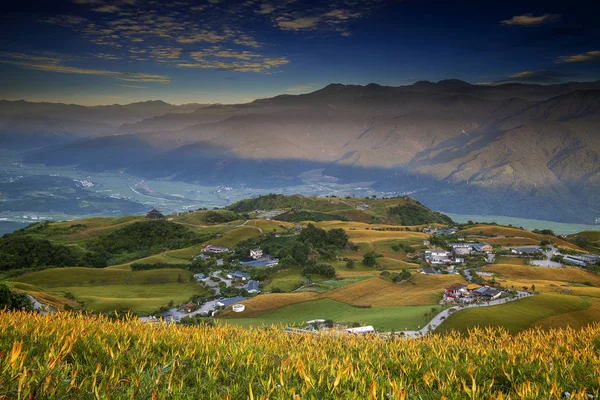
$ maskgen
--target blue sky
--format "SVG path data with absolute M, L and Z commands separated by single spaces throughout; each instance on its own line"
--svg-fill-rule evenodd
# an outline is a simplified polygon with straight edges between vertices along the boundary
M 310 92 L 333 82 L 363 84 L 406 85 L 421 80 L 461 79 L 472 83 L 491 84 L 518 82 L 543 84 L 600 79 L 600 2 L 505 1 L 501 2 L 405 0 L 333 0 L 325 1 L 289 0 L 194 1 L 118 0 L 58 0 L 51 2 L 22 2 L 8 6 L 0 18 L 0 99 L 65 102 L 87 105 L 125 103 L 157 99 L 173 103 L 237 103 L 284 93 L 292 94 Z

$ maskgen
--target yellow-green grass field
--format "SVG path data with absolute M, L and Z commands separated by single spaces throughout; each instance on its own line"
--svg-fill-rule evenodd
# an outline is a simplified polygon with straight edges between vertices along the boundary
M 131 271 L 105 268 L 101 269 L 78 267 L 72 267 L 68 268 L 55 268 L 31 273 L 14 278 L 12 281 L 30 284 L 44 288 L 50 288 L 66 286 L 88 286 L 122 284 L 151 284 L 174 283 L 179 279 L 190 281 L 192 273 L 189 271 L 181 269 L 160 269 L 141 271 Z
M 20 276 L 11 280 L 17 289 L 24 290 L 40 298 L 44 293 L 55 298 L 51 301 L 56 303 L 68 293 L 73 294 L 77 300 L 85 302 L 85 308 L 95 311 L 108 311 L 120 308 L 129 308 L 137 312 L 145 313 L 154 311 L 172 300 L 177 304 L 187 300 L 195 294 L 208 294 L 208 289 L 193 281 L 191 272 L 181 269 L 161 269 L 142 271 L 134 271 L 105 268 L 101 269 L 72 267 L 49 269 Z
M 540 241 L 536 239 L 530 238 L 489 238 L 485 237 L 480 239 L 494 246 L 520 246 L 535 245 L 539 245 Z
M 600 276 L 596 274 L 577 268 L 549 268 L 526 266 L 497 264 L 484 268 L 484 271 L 497 273 L 499 275 L 495 279 L 496 283 L 505 288 L 514 289 L 519 289 L 526 286 L 530 291 L 535 284 L 535 291 L 539 293 L 564 294 L 600 299 Z
M 245 226 L 251 226 L 259 228 L 266 234 L 270 232 L 282 233 L 286 233 L 296 228 L 296 225 L 292 223 L 284 221 L 271 220 L 259 219 L 248 220 Z
M 85 218 L 72 221 L 67 221 L 53 222 L 47 226 L 41 232 L 34 229 L 28 229 L 28 235 L 35 238 L 41 238 L 50 240 L 56 243 L 64 244 L 97 236 L 106 231 L 138 221 L 143 220 L 142 216 L 127 216 L 118 218 L 110 217 L 103 217 Z
M 497 256 L 495 259 L 495 263 L 498 264 L 503 264 L 522 265 L 527 265 L 527 258 L 519 257 L 513 257 Z
M 488 241 L 494 236 L 502 236 L 521 237 L 535 240 L 539 243 L 540 241 L 545 240 L 552 242 L 559 247 L 563 247 L 575 250 L 582 251 L 582 249 L 575 245 L 565 240 L 553 236 L 534 233 L 529 231 L 516 228 L 492 225 L 480 224 L 460 231 L 459 233 L 470 236 L 479 237 L 483 240 Z M 526 245 L 531 243 L 522 243 Z
M 532 327 L 551 328 L 564 328 L 566 325 L 576 329 L 580 329 L 584 327 L 597 322 L 600 321 L 600 298 L 590 298 L 589 300 L 591 304 L 589 308 L 582 310 L 578 310 L 544 318 L 534 323 Z
M 131 309 L 138 313 L 151 313 L 166 305 L 172 300 L 176 305 L 184 302 L 194 295 L 208 294 L 208 289 L 196 283 L 168 283 L 164 284 L 136 284 L 114 285 L 82 286 L 72 286 L 54 287 L 47 290 L 50 294 L 63 297 L 66 292 L 74 295 L 77 301 L 83 301 L 86 309 L 93 311 L 112 311 L 120 309 Z
M 70 305 L 68 306 L 75 307 L 79 305 L 75 301 L 64 298 L 62 295 L 58 296 L 53 295 L 46 292 L 41 288 L 37 286 L 27 284 L 18 282 L 11 282 L 12 287 L 17 290 L 26 292 L 37 300 L 43 304 L 49 305 L 57 310 L 63 310 L 65 305 Z
M 425 325 L 431 318 L 425 314 L 431 312 L 432 306 L 392 307 L 382 307 L 360 308 L 330 299 L 311 300 L 285 306 L 275 310 L 261 313 L 251 318 L 227 318 L 227 323 L 245 326 L 256 326 L 276 324 L 299 324 L 314 319 L 330 319 L 336 322 L 345 324 L 358 323 L 362 325 L 371 325 L 380 331 L 403 330 L 408 329 L 412 330 Z
M 285 292 L 289 292 L 293 290 L 297 287 L 300 282 L 304 282 L 306 279 L 306 277 L 302 275 L 302 268 L 295 267 L 293 268 L 289 268 L 275 273 L 268 283 L 265 285 L 264 290 L 269 291 L 276 287 L 280 289 Z M 318 275 L 313 275 L 311 278 L 313 282 L 319 282 L 329 279 Z
M 453 330 L 463 332 L 476 327 L 503 327 L 513 334 L 529 328 L 535 324 L 553 316 L 557 317 L 579 311 L 587 310 L 593 303 L 588 300 L 575 296 L 552 294 L 542 294 L 497 306 L 470 308 L 458 311 L 449 316 L 438 328 L 436 332 L 445 333 Z M 559 326 L 564 327 L 568 325 L 566 320 Z M 554 320 L 555 324 L 561 320 Z
M 259 237 L 261 235 L 260 230 L 255 227 L 251 226 L 241 226 L 233 229 L 224 233 L 222 237 L 212 240 L 210 244 L 232 248 L 241 241 L 245 240 Z
M 486 272 L 494 272 L 498 274 L 500 278 L 515 281 L 526 282 L 541 281 L 562 282 L 567 283 L 571 282 L 576 283 L 582 283 L 589 282 L 596 286 L 600 286 L 600 276 L 591 272 L 578 268 L 567 267 L 563 268 L 550 268 L 521 265 L 501 264 L 495 264 L 482 269 Z
M 464 278 L 459 275 L 429 275 L 413 274 L 413 282 L 406 282 L 398 284 L 384 280 L 380 277 L 376 277 L 337 289 L 327 293 L 324 296 L 332 299 L 352 305 L 370 305 L 374 307 L 401 306 L 437 305 L 442 297 L 445 287 L 449 286 L 455 283 L 465 283 Z
M 317 293 L 309 292 L 302 292 L 300 293 L 282 293 L 262 294 L 249 299 L 243 302 L 245 309 L 242 314 L 233 312 L 230 308 L 218 316 L 221 318 L 238 318 L 242 315 L 246 318 L 254 317 L 262 313 L 279 309 L 289 305 L 310 301 L 314 301 L 322 298 Z

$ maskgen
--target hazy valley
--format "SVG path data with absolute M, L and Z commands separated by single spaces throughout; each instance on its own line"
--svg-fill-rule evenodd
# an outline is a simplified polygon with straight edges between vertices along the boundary
M 127 106 L 87 107 L 19 102 L 1 102 L 2 119 L 1 136 L 4 147 L 18 153 L 26 164 L 44 164 L 51 167 L 74 166 L 78 171 L 123 173 L 142 179 L 182 182 L 209 187 L 226 186 L 269 190 L 302 187 L 302 174 L 318 170 L 337 183 L 357 187 L 367 186 L 374 193 L 410 193 L 437 210 L 462 214 L 501 215 L 589 224 L 600 216 L 600 140 L 595 131 L 600 118 L 600 83 L 594 82 L 543 86 L 539 85 L 507 84 L 496 86 L 471 85 L 456 79 L 436 83 L 422 82 L 402 87 L 331 85 L 306 95 L 285 95 L 238 105 L 195 105 L 173 106 L 160 102 L 137 103 Z M 26 130 L 27 142 L 20 141 Z

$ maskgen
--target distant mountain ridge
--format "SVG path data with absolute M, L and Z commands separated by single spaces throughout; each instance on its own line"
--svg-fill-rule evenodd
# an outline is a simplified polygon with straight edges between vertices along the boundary
M 208 184 L 246 184 L 250 186 L 273 187 L 298 183 L 298 175 L 306 170 L 319 169 L 346 182 L 375 181 L 375 187 L 385 191 L 421 190 L 434 195 L 421 201 L 442 211 L 459 213 L 465 196 L 472 196 L 470 211 L 481 214 L 524 216 L 567 221 L 590 222 L 600 215 L 600 82 L 577 82 L 545 86 L 527 84 L 477 85 L 450 79 L 434 83 L 425 81 L 406 86 L 356 85 L 331 84 L 314 92 L 300 95 L 282 95 L 245 104 L 200 106 L 192 110 L 154 102 L 124 106 L 132 120 L 116 125 L 96 127 L 99 132 L 84 129 L 78 134 L 89 138 L 73 141 L 72 129 L 54 129 L 55 134 L 71 142 L 28 155 L 27 161 L 61 165 L 77 165 L 85 170 L 122 169 L 149 178 L 173 179 Z M 118 110 L 102 108 L 84 111 L 94 116 Z M 147 107 L 148 118 L 134 119 Z

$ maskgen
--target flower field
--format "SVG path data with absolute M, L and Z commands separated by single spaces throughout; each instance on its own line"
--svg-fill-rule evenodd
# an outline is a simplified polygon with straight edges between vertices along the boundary
M 323 334 L 317 335 L 288 334 L 280 327 L 248 329 L 223 324 L 215 327 L 189 327 L 143 324 L 136 321 L 111 321 L 102 317 L 90 317 L 65 313 L 43 316 L 35 314 L 0 312 L 0 399 L 52 398 L 57 399 L 131 398 L 148 399 L 291 399 L 387 398 L 398 399 L 489 399 L 547 399 L 563 397 L 569 391 L 571 400 L 600 396 L 600 324 L 577 330 L 529 330 L 513 336 L 501 329 L 475 330 L 466 335 L 436 335 L 417 340 Z

